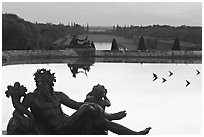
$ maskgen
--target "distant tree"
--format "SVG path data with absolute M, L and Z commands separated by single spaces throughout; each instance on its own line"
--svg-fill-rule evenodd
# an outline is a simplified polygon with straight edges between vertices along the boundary
M 89 32 L 89 24 L 87 22 L 86 31 L 87 35 Z
M 176 37 L 174 42 L 173 45 L 172 50 L 180 50 L 180 43 L 178 37 Z
M 26 21 L 23 19 L 14 14 L 2 14 L 2 50 L 23 50 L 48 49 L 57 49 L 57 46 L 53 47 L 53 42 L 60 38 L 61 38 L 69 34 L 75 33 L 79 34 L 83 34 L 85 32 L 83 27 L 77 24 L 73 23 L 72 22 L 70 27 L 70 22 L 68 26 L 63 25 L 65 24 L 59 23 L 58 25 L 50 23 L 42 24 L 44 23 L 33 23 Z
M 123 35 L 123 28 L 118 25 L 117 24 L 115 31 L 116 35 L 121 36 Z
M 95 46 L 95 45 L 92 41 L 91 43 L 91 47 L 95 49 L 96 49 Z
M 127 38 L 133 38 L 134 35 L 140 35 L 145 36 L 152 37 L 164 40 L 167 40 L 172 38 L 179 37 L 179 40 L 186 42 L 188 42 L 198 44 L 202 44 L 202 27 L 190 26 L 185 26 L 185 25 L 174 27 L 176 26 L 162 25 L 156 24 L 158 25 L 146 26 L 135 26 L 131 25 L 130 27 L 128 26 L 126 26 L 122 27 L 118 25 L 114 27 L 113 28 L 113 34 L 119 36 L 123 36 Z
M 137 50 L 146 50 L 146 48 L 143 36 L 140 37 L 142 38 L 140 38 Z
M 8 19 L 7 17 L 6 19 L 4 15 L 2 18 L 2 50 L 11 50 L 9 49 L 21 50 L 26 49 L 26 47 L 28 39 L 26 35 L 25 36 L 26 28 L 24 25 L 25 24 L 18 23 L 22 21 L 18 17 L 13 15 L 9 15 Z
M 112 28 L 112 34 L 115 34 L 116 32 L 116 27 L 114 25 Z
M 113 39 L 112 42 L 111 51 L 118 51 L 119 50 L 118 45 L 115 39 Z

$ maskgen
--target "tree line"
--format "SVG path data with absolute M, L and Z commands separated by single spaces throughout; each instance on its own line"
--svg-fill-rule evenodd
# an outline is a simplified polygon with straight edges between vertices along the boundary
M 57 24 L 47 23 L 36 23 L 38 22 L 32 23 L 33 22 L 26 21 L 15 14 L 2 14 L 2 50 L 35 50 L 39 49 L 44 50 L 52 50 L 61 48 L 53 44 L 53 42 L 67 35 L 72 34 L 83 34 L 87 33 L 91 34 L 92 33 L 87 31 L 89 31 L 89 23 L 86 27 L 75 23 L 69 23 L 67 26 L 61 23 Z M 180 41 L 188 42 L 198 44 L 202 44 L 202 27 L 196 27 L 184 26 L 186 25 L 176 27 L 172 26 L 165 25 L 161 26 L 162 25 L 144 26 L 123 26 L 115 25 L 112 29 L 105 32 L 96 32 L 102 34 L 110 34 L 120 36 L 131 39 L 136 35 L 139 36 L 146 36 L 153 37 L 158 39 L 167 40 L 173 40 L 178 37 Z
M 161 25 L 143 26 L 132 26 L 134 25 L 128 26 L 124 26 L 122 27 L 118 25 L 114 26 L 113 25 L 113 29 L 112 33 L 116 35 L 125 37 L 131 39 L 132 39 L 134 35 L 141 36 L 147 36 L 157 38 L 163 40 L 174 40 L 177 36 L 181 41 L 188 42 L 198 44 L 202 44 L 202 27 L 196 27 L 186 26 L 184 25 L 176 27 L 167 25 Z
M 2 14 L 2 50 L 38 50 L 36 49 L 48 50 L 57 49 L 57 47 L 53 45 L 53 41 L 54 41 L 67 35 L 75 33 L 76 34 L 81 34 L 85 33 L 85 31 L 84 27 L 74 23 L 67 25 L 62 24 L 60 23 L 56 25 L 57 24 L 47 23 L 46 24 L 40 23 L 33 23 L 26 21 L 15 14 Z

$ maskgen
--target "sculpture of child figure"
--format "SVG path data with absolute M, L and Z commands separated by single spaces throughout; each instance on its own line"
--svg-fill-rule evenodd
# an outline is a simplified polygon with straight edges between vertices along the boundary
M 112 105 L 111 104 L 109 100 L 106 95 L 107 93 L 107 89 L 104 89 L 106 88 L 102 85 L 98 84 L 99 85 L 94 86 L 91 92 L 89 92 L 86 96 L 85 102 L 96 103 L 100 105 L 104 110 L 106 108 L 104 107 L 108 107 Z
M 86 96 L 86 100 L 85 98 L 84 102 L 95 103 L 99 105 L 105 110 L 105 107 L 109 107 L 111 106 L 111 102 L 110 101 L 107 97 L 106 94 L 107 96 L 107 90 L 103 85 L 97 84 L 99 85 L 94 86 L 91 92 L 89 92 Z M 114 114 L 114 119 L 112 118 L 108 118 L 109 121 L 122 119 L 123 118 L 126 116 L 126 111 L 121 111 L 119 112 Z M 96 135 L 97 134 L 102 134 L 106 135 L 108 134 L 108 130 L 96 128 L 94 130 Z M 149 128 L 151 127 L 147 128 L 143 131 L 141 132 L 146 132 L 148 133 L 151 128 Z

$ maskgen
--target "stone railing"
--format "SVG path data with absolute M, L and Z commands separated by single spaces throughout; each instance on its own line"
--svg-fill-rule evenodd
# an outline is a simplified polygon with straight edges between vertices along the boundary
M 101 62 L 105 62 L 108 60 L 111 62 L 118 62 L 118 60 L 123 60 L 120 62 L 134 62 L 138 63 L 142 62 L 149 63 L 194 63 L 202 64 L 202 51 L 155 51 L 138 51 L 136 50 L 118 51 L 102 50 L 104 51 L 95 50 L 73 49 L 75 50 L 72 49 L 68 50 L 21 50 L 3 51 L 2 54 L 2 64 L 4 65 L 15 64 L 14 61 L 18 64 L 26 64 L 31 62 L 36 63 L 41 62 L 39 63 L 47 62 L 45 63 L 53 62 L 57 63 L 58 62 L 69 62 L 69 61 L 74 59 L 75 58 L 95 58 L 96 62 L 98 61 Z

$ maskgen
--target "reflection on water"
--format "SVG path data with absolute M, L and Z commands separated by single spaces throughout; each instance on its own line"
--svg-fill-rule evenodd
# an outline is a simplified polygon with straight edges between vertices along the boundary
M 95 62 L 95 58 L 78 58 L 78 60 L 75 60 L 77 61 L 71 63 L 67 63 L 67 65 L 70 69 L 71 73 L 72 71 L 72 75 L 75 79 L 76 78 L 76 74 L 83 73 L 87 76 L 87 72 L 91 71 L 90 70 L 90 68 Z
M 202 122 L 201 118 L 202 106 L 202 71 L 202 64 L 192 64 L 147 64 L 125 63 L 94 63 L 94 60 L 90 60 L 89 66 L 91 66 L 91 70 L 89 70 L 88 75 L 83 75 L 77 74 L 76 78 L 73 77 L 73 73 L 67 68 L 67 63 L 57 64 L 37 64 L 3 66 L 2 71 L 2 128 L 5 129 L 9 119 L 12 115 L 13 107 L 10 99 L 6 98 L 4 91 L 5 92 L 8 85 L 12 85 L 17 81 L 24 85 L 31 93 L 36 87 L 33 77 L 33 73 L 42 68 L 51 69 L 51 73 L 55 73 L 56 78 L 56 82 L 53 90 L 65 92 L 71 99 L 78 101 L 83 101 L 86 97 L 87 93 L 91 91 L 94 85 L 100 84 L 104 85 L 107 90 L 107 95 L 111 102 L 111 106 L 105 109 L 108 113 L 117 112 L 121 110 L 127 110 L 127 116 L 123 119 L 116 122 L 136 130 L 141 130 L 151 125 L 152 129 L 150 135 L 160 134 L 164 135 L 182 135 L 180 134 L 190 135 L 201 134 L 201 128 Z M 74 112 L 74 110 L 68 109 L 63 106 L 64 113 L 70 114 Z M 70 65 L 79 64 L 80 60 L 74 60 L 68 63 Z M 157 74 L 158 79 L 153 82 L 153 73 Z M 185 87 L 186 83 L 185 79 L 192 83 L 187 87 Z M 173 76 L 169 77 L 169 71 L 173 72 Z M 164 78 L 168 81 L 162 83 L 162 78 Z M 199 70 L 201 74 L 197 75 L 197 70 Z M 83 66 L 77 66 L 80 68 Z
M 70 70 L 72 73 L 74 78 L 76 78 L 76 74 L 80 73 L 84 73 L 87 77 L 87 72 L 89 72 L 90 68 L 90 66 L 89 65 L 79 64 L 67 64 L 70 69 Z M 80 69 L 84 70 L 82 71 L 78 70 Z

